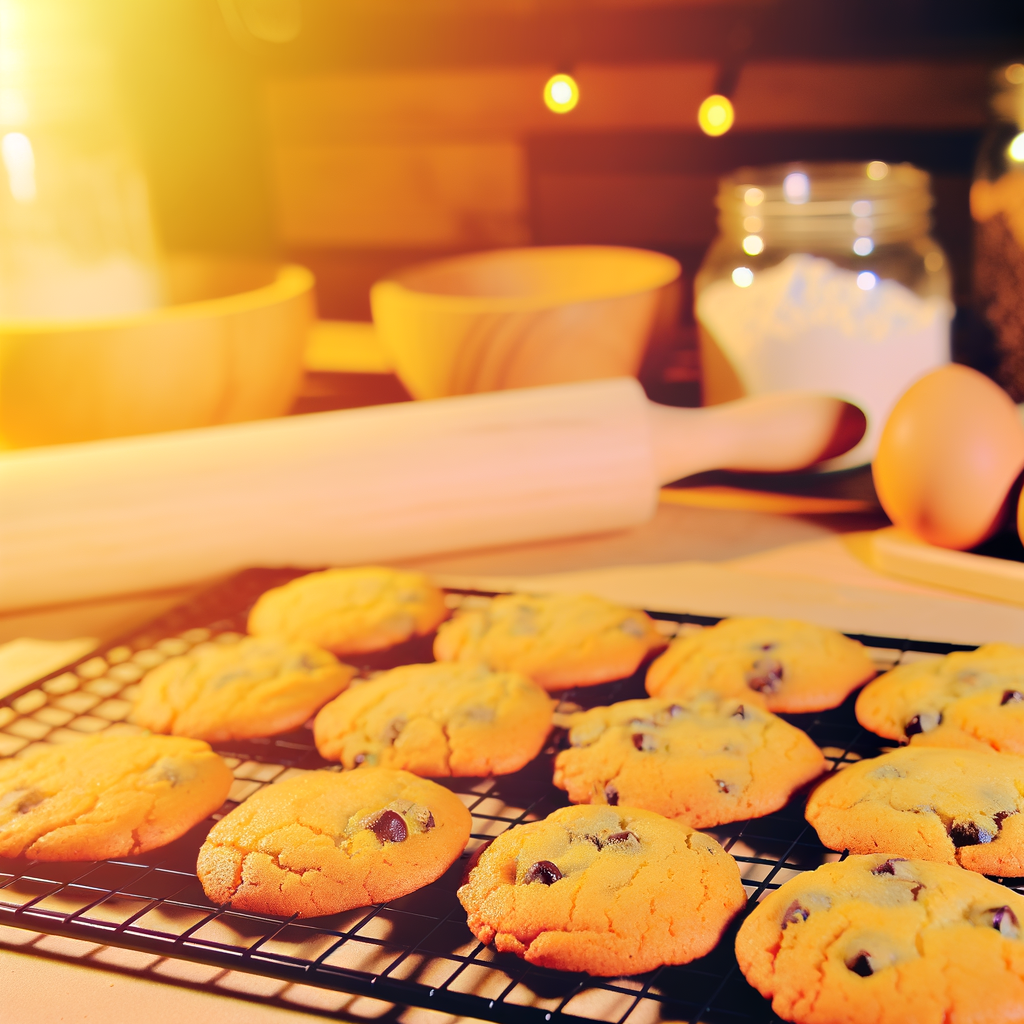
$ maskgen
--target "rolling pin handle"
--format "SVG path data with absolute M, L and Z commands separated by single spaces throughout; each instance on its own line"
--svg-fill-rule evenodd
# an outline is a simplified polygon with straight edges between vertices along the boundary
M 722 468 L 750 472 L 789 472 L 804 469 L 848 451 L 861 440 L 866 428 L 866 417 L 859 408 L 838 398 L 803 392 L 789 392 L 750 397 L 712 407 L 697 409 L 675 408 L 648 403 L 656 478 L 663 484 L 700 472 Z

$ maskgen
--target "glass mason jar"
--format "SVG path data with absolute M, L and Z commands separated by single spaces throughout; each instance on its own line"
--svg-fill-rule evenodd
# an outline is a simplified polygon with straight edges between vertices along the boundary
M 100 317 L 140 312 L 157 306 L 161 299 L 155 233 L 151 219 L 146 182 L 119 106 L 112 53 L 97 4 L 75 0 L 2 0 L 0 18 L 0 320 Z
M 980 147 L 971 194 L 971 212 L 975 223 L 974 292 L 976 311 L 993 331 L 996 351 L 996 378 L 1017 402 L 1024 402 L 1024 64 L 1016 63 L 998 70 L 994 76 L 993 119 Z
M 805 164 L 742 169 L 721 180 L 717 199 L 719 234 L 706 255 L 695 282 L 695 311 L 700 337 L 704 404 L 715 404 L 746 395 L 789 390 L 810 390 L 836 395 L 857 404 L 868 418 L 866 435 L 853 450 L 825 465 L 831 470 L 866 464 L 873 457 L 883 425 L 895 402 L 911 382 L 950 358 L 950 324 L 954 313 L 946 257 L 929 233 L 931 201 L 928 174 L 911 166 L 877 162 Z

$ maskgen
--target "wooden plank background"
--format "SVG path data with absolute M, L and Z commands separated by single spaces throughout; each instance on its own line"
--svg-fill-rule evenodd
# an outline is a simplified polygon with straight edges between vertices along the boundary
M 582 99 L 570 115 L 554 115 L 542 105 L 541 90 L 552 68 L 545 65 L 384 69 L 270 76 L 264 87 L 276 225 L 283 246 L 316 268 L 322 280 L 322 303 L 330 315 L 367 317 L 366 291 L 375 277 L 403 263 L 457 251 L 549 241 L 605 242 L 648 245 L 683 254 L 691 265 L 715 234 L 713 198 L 719 169 L 651 167 L 618 171 L 602 166 L 557 171 L 531 166 L 532 143 L 550 136 L 582 142 L 613 134 L 627 157 L 632 134 L 676 136 L 679 148 L 715 145 L 698 134 L 695 111 L 714 86 L 718 65 L 710 61 L 629 64 L 581 63 L 575 70 Z M 736 136 L 752 140 L 746 162 L 759 163 L 757 139 L 770 132 L 815 134 L 824 131 L 979 131 L 985 121 L 990 64 L 977 58 L 953 60 L 759 60 L 745 64 L 735 87 Z M 961 167 L 954 201 L 959 202 L 968 180 Z

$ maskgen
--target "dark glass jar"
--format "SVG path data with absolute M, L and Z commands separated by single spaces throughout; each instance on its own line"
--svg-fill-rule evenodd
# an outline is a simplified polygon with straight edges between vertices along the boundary
M 997 380 L 1018 403 L 1024 401 L 1024 64 L 1015 63 L 999 69 L 994 76 L 993 119 L 980 148 L 971 195 L 971 210 L 975 225 L 974 288 L 976 310 L 991 329 L 995 339 Z

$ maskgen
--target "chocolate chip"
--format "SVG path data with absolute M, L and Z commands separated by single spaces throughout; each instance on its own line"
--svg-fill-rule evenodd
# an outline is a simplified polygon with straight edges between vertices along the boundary
M 613 806 L 618 805 L 619 799 L 619 793 L 616 786 L 612 783 L 608 783 L 605 788 L 605 797 L 608 805 Z
M 522 884 L 528 884 L 540 882 L 546 885 L 550 885 L 562 878 L 562 874 L 556 865 L 549 861 L 543 860 L 535 863 L 527 870 L 523 877 Z
M 604 840 L 604 845 L 611 845 L 627 843 L 631 840 L 639 841 L 633 833 L 627 830 L 618 832 L 610 835 Z
M 922 883 L 918 883 L 913 886 L 911 890 L 911 894 L 914 900 L 917 901 L 919 894 L 926 886 Z
M 679 716 L 683 712 L 683 708 L 675 703 L 655 713 L 654 724 L 659 725 L 664 725 L 670 722 Z
M 405 841 L 408 836 L 408 828 L 403 818 L 396 812 L 389 809 L 384 811 L 368 826 L 381 843 L 391 842 L 398 843 Z
M 656 743 L 653 737 L 644 733 L 635 733 L 632 737 L 633 744 L 636 749 L 643 752 L 649 752 L 656 749 Z
M 20 814 L 26 814 L 38 806 L 47 799 L 47 795 L 36 790 L 22 791 L 16 791 L 10 796 L 15 797 L 19 793 L 23 794 L 16 799 L 15 808 L 16 812 Z
M 872 975 L 874 971 L 870 956 L 867 952 L 861 951 L 856 957 L 846 963 L 847 968 L 852 972 L 862 977 L 868 977 Z
M 787 909 L 782 920 L 782 931 L 789 925 L 800 923 L 807 920 L 811 912 L 803 907 L 795 900 Z
M 394 743 L 406 725 L 406 720 L 400 717 L 391 720 L 383 730 L 381 738 L 383 743 L 390 745 Z
M 1024 693 L 1017 690 L 1005 690 L 1000 701 L 1001 706 L 1010 703 L 1015 703 L 1024 701 Z
M 992 911 L 992 927 L 999 931 L 1004 937 L 1013 938 L 1019 937 L 1020 931 L 1018 919 L 1011 908 L 1007 906 L 1003 906 Z
M 972 821 L 954 822 L 948 828 L 948 832 L 956 848 L 986 844 L 992 841 L 995 836 Z
M 993 819 L 997 825 L 997 829 L 1001 830 L 1003 821 L 1010 816 L 1017 813 L 1016 809 L 1008 811 L 1003 811 L 997 812 L 993 815 Z
M 422 822 L 423 831 L 429 831 L 435 827 L 435 820 L 431 812 L 428 810 L 425 821 Z
M 731 791 L 729 784 L 719 779 L 714 780 L 720 792 L 727 794 Z
M 924 712 L 914 716 L 906 723 L 904 731 L 908 738 L 913 735 L 930 731 L 938 726 L 942 720 L 942 715 L 938 712 Z
M 777 659 L 764 657 L 756 660 L 751 669 L 746 675 L 746 684 L 753 690 L 764 693 L 772 693 L 776 691 L 784 673 L 784 667 Z
M 872 874 L 877 875 L 887 874 L 890 875 L 895 875 L 895 871 L 894 864 L 898 862 L 904 862 L 907 858 L 891 858 L 872 869 Z
M 590 842 L 594 845 L 600 850 L 602 847 L 602 842 L 598 836 L 588 834 L 583 836 L 585 840 Z
M 733 713 L 731 717 L 737 717 L 741 719 L 745 719 L 745 712 L 744 707 L 741 703 Z

